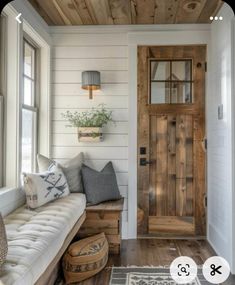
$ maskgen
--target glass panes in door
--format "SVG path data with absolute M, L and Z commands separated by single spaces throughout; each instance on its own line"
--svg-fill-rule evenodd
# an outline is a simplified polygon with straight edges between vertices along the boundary
M 192 60 L 170 60 L 166 61 L 152 60 L 150 62 L 150 71 L 151 75 L 150 80 L 150 104 L 188 104 L 193 103 L 193 99 L 192 92 L 193 88 L 192 71 Z

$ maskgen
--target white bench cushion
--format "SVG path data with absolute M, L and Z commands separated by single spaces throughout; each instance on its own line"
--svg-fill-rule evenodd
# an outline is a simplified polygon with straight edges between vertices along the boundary
M 4 285 L 33 285 L 43 273 L 60 249 L 63 244 L 66 237 L 84 211 L 86 206 L 86 199 L 84 194 L 79 193 L 75 193 L 65 197 L 54 201 L 35 210 L 31 210 L 24 206 L 18 209 L 4 219 L 9 247 L 7 258 L 0 273 L 0 279 Z

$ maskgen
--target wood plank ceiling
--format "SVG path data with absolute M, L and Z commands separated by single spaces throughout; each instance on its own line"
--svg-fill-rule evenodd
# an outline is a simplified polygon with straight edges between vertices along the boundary
M 163 24 L 198 23 L 210 23 L 210 16 L 215 16 L 223 4 L 223 0 L 28 0 L 49 25 L 101 25 L 148 24 Z

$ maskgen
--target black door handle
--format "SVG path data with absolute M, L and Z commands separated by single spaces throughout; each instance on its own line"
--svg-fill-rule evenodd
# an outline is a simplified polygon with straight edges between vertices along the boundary
M 146 158 L 140 158 L 140 164 L 141 166 L 145 166 L 149 164 L 150 165 L 156 162 L 154 161 L 156 160 L 151 160 L 147 161 Z

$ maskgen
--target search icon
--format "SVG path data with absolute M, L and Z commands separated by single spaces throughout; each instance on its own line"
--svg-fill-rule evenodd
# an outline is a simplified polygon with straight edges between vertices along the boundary
M 190 258 L 185 256 L 180 256 L 173 261 L 170 267 L 170 271 L 172 279 L 177 283 L 175 284 L 188 284 L 194 281 L 197 275 L 197 266 L 195 262 Z

